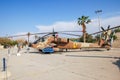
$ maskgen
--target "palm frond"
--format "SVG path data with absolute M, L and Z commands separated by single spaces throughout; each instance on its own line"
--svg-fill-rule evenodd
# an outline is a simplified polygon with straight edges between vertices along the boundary
M 87 24 L 91 22 L 91 20 L 89 18 L 86 22 Z
M 81 18 L 79 16 L 78 21 L 78 25 L 81 25 L 85 23 L 87 24 L 91 22 L 91 19 L 90 21 L 89 16 L 86 16 L 82 15 Z

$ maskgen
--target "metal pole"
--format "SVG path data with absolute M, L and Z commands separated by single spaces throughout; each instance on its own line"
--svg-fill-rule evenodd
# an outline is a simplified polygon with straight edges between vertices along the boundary
M 99 14 L 100 12 L 101 14 L 102 10 L 96 10 L 95 13 L 97 14 L 98 18 L 98 25 L 99 27 L 98 28 L 100 32 L 100 27 L 101 27 Z M 100 37 L 101 39 L 101 34 Z
M 28 34 L 28 44 L 27 53 L 29 53 L 29 48 L 30 50 L 29 46 L 29 42 L 30 32 L 28 32 L 27 36 Z
M 6 71 L 6 60 L 7 59 L 3 58 L 3 71 Z
M 10 47 L 9 45 L 8 52 L 8 56 L 10 56 Z

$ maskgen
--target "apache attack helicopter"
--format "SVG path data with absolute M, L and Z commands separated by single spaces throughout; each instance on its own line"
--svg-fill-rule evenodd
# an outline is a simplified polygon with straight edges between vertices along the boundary
M 89 48 L 107 48 L 105 49 L 110 50 L 111 46 L 110 41 L 110 36 L 112 32 L 112 28 L 113 29 L 120 27 L 120 26 L 115 27 L 111 28 L 110 27 L 109 25 L 108 28 L 106 30 L 102 27 L 101 26 L 102 31 L 96 32 L 89 35 L 94 35 L 99 33 L 103 33 L 103 38 L 100 38 L 99 42 L 97 43 L 90 43 L 76 42 L 72 41 L 68 38 L 63 38 L 58 36 L 58 34 L 62 34 L 76 36 L 80 37 L 80 35 L 74 34 L 71 33 L 74 32 L 81 32 L 79 31 L 63 31 L 55 32 L 53 28 L 53 32 L 35 33 L 33 34 L 29 33 L 24 35 L 8 36 L 11 37 L 15 37 L 24 36 L 28 36 L 28 43 L 29 47 L 31 47 L 40 50 L 38 51 L 42 51 L 44 53 L 51 53 L 56 51 L 60 51 L 66 49 L 64 50 L 70 49 L 74 49 Z M 32 43 L 29 43 L 29 39 L 30 35 L 36 35 L 39 34 L 44 36 L 40 37 Z M 65 33 L 68 32 L 70 33 Z
M 51 52 L 49 53 L 56 51 L 60 51 L 66 49 L 64 50 L 70 49 L 74 49 L 89 48 L 107 48 L 105 49 L 110 50 L 111 46 L 110 41 L 110 36 L 112 32 L 112 28 L 113 29 L 118 27 L 109 28 L 111 27 L 109 25 L 108 28 L 106 30 L 102 27 L 101 26 L 102 31 L 90 34 L 91 35 L 97 34 L 102 32 L 103 34 L 102 38 L 100 39 L 98 43 L 91 43 L 75 42 L 72 41 L 68 38 L 63 38 L 58 36 L 59 33 L 65 34 L 68 35 L 79 36 L 81 35 L 72 34 L 64 33 L 60 32 L 54 32 L 54 29 L 53 32 L 49 33 L 48 33 L 42 37 L 41 37 L 37 40 L 29 45 L 31 47 L 38 49 L 40 51 L 45 52 L 43 53 L 47 52 Z M 49 37 L 45 38 L 47 39 L 43 38 L 45 37 L 47 36 Z M 49 36 L 47 35 L 51 35 L 52 36 Z M 40 41 L 41 40 L 43 41 Z

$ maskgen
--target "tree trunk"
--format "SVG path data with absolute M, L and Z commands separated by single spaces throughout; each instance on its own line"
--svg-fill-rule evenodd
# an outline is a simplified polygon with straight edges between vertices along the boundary
M 86 43 L 86 32 L 83 33 L 84 39 L 84 43 Z
M 85 44 L 86 40 L 86 27 L 84 23 L 82 24 L 83 32 L 83 39 L 85 40 L 83 40 Z

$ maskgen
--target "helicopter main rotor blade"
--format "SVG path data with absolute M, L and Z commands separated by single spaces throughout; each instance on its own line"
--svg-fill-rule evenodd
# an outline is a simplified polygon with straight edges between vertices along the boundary
M 53 32 L 47 32 L 35 33 L 30 33 L 29 35 L 33 35 L 46 34 L 53 34 L 53 35 L 58 33 L 59 32 L 83 32 L 81 31 L 56 31 L 55 33 L 53 29 Z M 24 34 L 16 35 L 4 37 L 5 38 L 10 38 L 23 36 L 28 36 L 28 34 L 29 33 Z
M 45 39 L 43 38 L 47 36 L 51 34 L 50 33 L 45 35 L 41 37 L 40 37 L 32 43 L 35 44 L 42 39 Z
M 28 34 L 27 32 L 26 34 L 16 35 L 4 37 L 7 38 L 17 37 L 24 36 L 28 36 Z M 34 35 L 43 34 L 47 34 L 51 32 L 45 32 L 43 33 L 30 33 L 29 35 Z
M 93 35 L 104 32 L 105 31 L 97 31 L 99 32 L 92 33 L 89 35 Z M 120 26 L 116 26 L 116 27 L 109 28 L 109 30 L 117 28 L 119 28 Z M 108 29 L 104 30 L 107 31 L 107 30 Z
M 80 38 L 81 35 L 74 34 L 68 33 L 59 33 L 62 34 L 74 36 L 79 36 Z
M 27 36 L 27 34 L 22 34 L 24 35 L 16 35 L 5 37 L 8 38 L 16 37 L 23 36 Z
M 83 32 L 81 31 L 58 31 L 59 33 L 62 32 Z
M 30 35 L 34 35 L 45 34 L 49 34 L 51 32 L 44 32 L 42 33 L 33 33 Z

